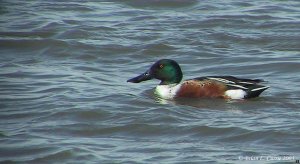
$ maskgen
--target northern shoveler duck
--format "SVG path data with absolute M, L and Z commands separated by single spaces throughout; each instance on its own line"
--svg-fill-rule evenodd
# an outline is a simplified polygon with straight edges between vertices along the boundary
M 212 76 L 200 77 L 188 80 L 181 82 L 183 75 L 181 69 L 179 65 L 176 61 L 168 59 L 161 59 L 152 65 L 151 68 L 144 73 L 138 76 L 131 79 L 127 80 L 127 82 L 137 83 L 155 78 L 156 79 L 161 80 L 160 84 L 156 87 L 155 92 L 157 94 L 162 98 L 167 99 L 172 99 L 177 97 L 212 98 L 239 99 L 244 99 L 257 97 L 265 90 L 270 87 L 258 84 L 264 80 L 256 79 L 244 79 L 238 78 L 231 76 Z

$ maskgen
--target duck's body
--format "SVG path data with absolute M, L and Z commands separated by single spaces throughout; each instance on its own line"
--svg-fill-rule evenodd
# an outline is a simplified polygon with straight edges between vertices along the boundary
M 265 90 L 270 87 L 257 84 L 263 81 L 262 80 L 256 79 L 242 79 L 231 76 L 213 76 L 201 77 L 193 79 L 187 80 L 181 82 L 182 77 L 182 73 L 179 65 L 175 61 L 167 59 L 162 59 L 157 62 L 145 73 L 127 81 L 130 82 L 137 83 L 154 78 L 161 80 L 161 83 L 156 87 L 155 92 L 156 94 L 165 99 L 172 99 L 178 97 L 208 98 L 215 98 L 238 99 L 243 99 L 257 97 Z
M 194 79 L 184 81 L 181 83 L 173 85 L 158 85 L 155 90 L 156 94 L 163 98 L 170 99 L 177 97 L 183 97 L 204 98 L 217 98 L 238 99 L 251 98 L 259 96 L 264 90 L 269 87 L 256 84 L 262 80 L 239 79 L 231 76 L 210 76 L 208 77 L 202 77 Z

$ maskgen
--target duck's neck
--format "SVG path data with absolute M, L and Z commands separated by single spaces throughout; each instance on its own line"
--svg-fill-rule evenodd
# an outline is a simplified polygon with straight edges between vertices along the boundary
M 173 82 L 165 81 L 160 81 L 162 82 L 158 85 L 176 85 L 181 81 L 177 82 Z
M 182 74 L 178 74 L 180 75 L 174 76 L 174 78 L 166 80 L 161 80 L 160 84 L 158 85 L 176 85 L 180 83 L 182 79 Z

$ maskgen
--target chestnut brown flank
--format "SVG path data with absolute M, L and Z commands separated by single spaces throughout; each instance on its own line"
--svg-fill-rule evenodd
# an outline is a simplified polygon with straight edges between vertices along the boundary
M 177 97 L 204 97 L 213 98 L 220 97 L 224 97 L 224 94 L 227 88 L 226 86 L 219 82 L 211 80 L 200 81 L 194 80 L 189 80 L 182 83 L 181 87 L 177 93 Z

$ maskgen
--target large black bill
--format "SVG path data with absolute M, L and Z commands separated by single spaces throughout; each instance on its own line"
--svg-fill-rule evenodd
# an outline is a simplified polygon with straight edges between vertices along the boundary
M 127 82 L 137 83 L 148 80 L 152 79 L 151 75 L 147 72 L 145 73 L 144 73 L 138 76 L 131 79 L 127 80 Z

